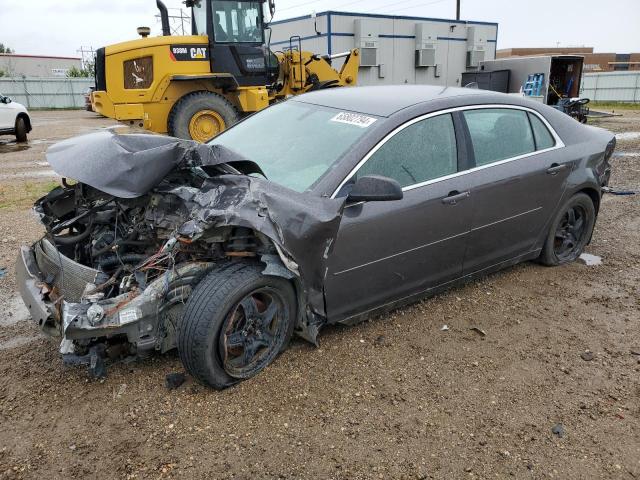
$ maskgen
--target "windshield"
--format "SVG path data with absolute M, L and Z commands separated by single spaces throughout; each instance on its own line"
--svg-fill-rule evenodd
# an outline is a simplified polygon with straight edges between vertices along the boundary
M 212 4 L 214 36 L 216 42 L 259 43 L 263 43 L 262 16 L 262 11 L 261 2 L 254 2 L 223 0 L 212 0 Z
M 367 130 L 377 119 L 373 117 L 294 101 L 288 101 L 270 107 L 217 136 L 209 144 L 221 145 L 234 151 L 259 165 L 269 180 L 296 191 L 301 192 L 310 188 L 365 134 Z
M 215 41 L 227 43 L 263 43 L 262 14 L 262 2 L 219 0 L 210 0 L 213 17 L 213 30 Z M 193 34 L 202 35 L 208 35 L 206 20 L 207 12 L 207 0 L 195 0 L 193 6 L 193 17 L 192 28 Z

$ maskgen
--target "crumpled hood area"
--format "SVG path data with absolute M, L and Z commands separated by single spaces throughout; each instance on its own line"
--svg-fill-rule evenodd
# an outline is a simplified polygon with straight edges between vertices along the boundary
M 209 178 L 189 200 L 193 205 L 191 219 L 180 227 L 179 235 L 195 239 L 211 228 L 231 225 L 251 228 L 267 236 L 292 259 L 297 263 L 300 275 L 308 295 L 308 300 L 316 312 L 324 314 L 323 286 L 327 268 L 326 261 L 340 224 L 344 199 L 329 199 L 296 192 L 260 178 L 238 175 L 224 175 Z
M 210 146 L 191 141 L 156 135 L 142 134 L 132 134 L 120 135 L 110 129 L 65 140 L 50 147 L 47 152 L 47 159 L 53 170 L 62 177 L 71 178 L 119 198 L 135 198 L 146 194 L 154 187 L 175 167 L 203 166 L 212 166 L 221 164 L 247 161 L 230 150 L 220 146 Z
M 119 198 L 135 198 L 150 192 L 171 194 L 181 198 L 190 214 L 175 234 L 180 237 L 196 240 L 212 229 L 225 226 L 248 227 L 269 237 L 283 253 L 297 264 L 297 270 L 290 265 L 285 265 L 300 278 L 310 307 L 320 315 L 325 315 L 323 285 L 327 270 L 326 261 L 337 234 L 345 199 L 331 199 L 294 191 L 261 178 L 244 175 L 218 175 L 207 178 L 199 189 L 189 186 L 169 187 L 161 181 L 172 169 L 225 164 L 239 162 L 252 164 L 251 171 L 259 171 L 259 167 L 224 147 L 203 145 L 195 142 L 153 135 L 119 135 L 106 131 L 69 139 L 53 146 L 48 151 L 47 158 L 53 169 L 61 176 L 71 178 Z

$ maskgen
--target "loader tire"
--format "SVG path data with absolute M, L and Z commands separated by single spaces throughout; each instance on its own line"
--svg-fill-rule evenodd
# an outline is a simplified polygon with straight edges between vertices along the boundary
M 176 102 L 169 113 L 168 122 L 168 135 L 179 138 L 196 140 L 201 143 L 205 143 L 238 121 L 240 117 L 239 113 L 233 105 L 223 96 L 213 92 L 205 91 L 197 91 L 185 95 Z

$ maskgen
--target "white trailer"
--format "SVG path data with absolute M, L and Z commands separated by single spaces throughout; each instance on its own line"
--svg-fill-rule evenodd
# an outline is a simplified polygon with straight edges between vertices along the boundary
M 553 56 L 541 56 L 519 57 L 482 61 L 478 70 L 465 75 L 465 79 L 477 78 L 479 84 L 483 75 L 489 75 L 495 72 L 509 71 L 508 85 L 505 90 L 499 90 L 505 93 L 521 93 L 527 88 L 527 81 L 531 75 L 543 75 L 538 95 L 528 95 L 533 98 L 549 105 L 556 105 L 561 98 L 573 98 L 579 96 L 583 67 L 584 57 L 571 55 L 555 55 Z

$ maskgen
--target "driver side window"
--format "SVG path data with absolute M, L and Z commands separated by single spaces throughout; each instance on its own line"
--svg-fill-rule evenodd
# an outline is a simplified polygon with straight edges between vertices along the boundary
M 402 187 L 406 187 L 452 174 L 457 172 L 457 150 L 454 125 L 451 114 L 444 114 L 416 122 L 400 131 L 383 144 L 355 174 L 359 177 L 370 175 L 379 175 L 395 179 Z

